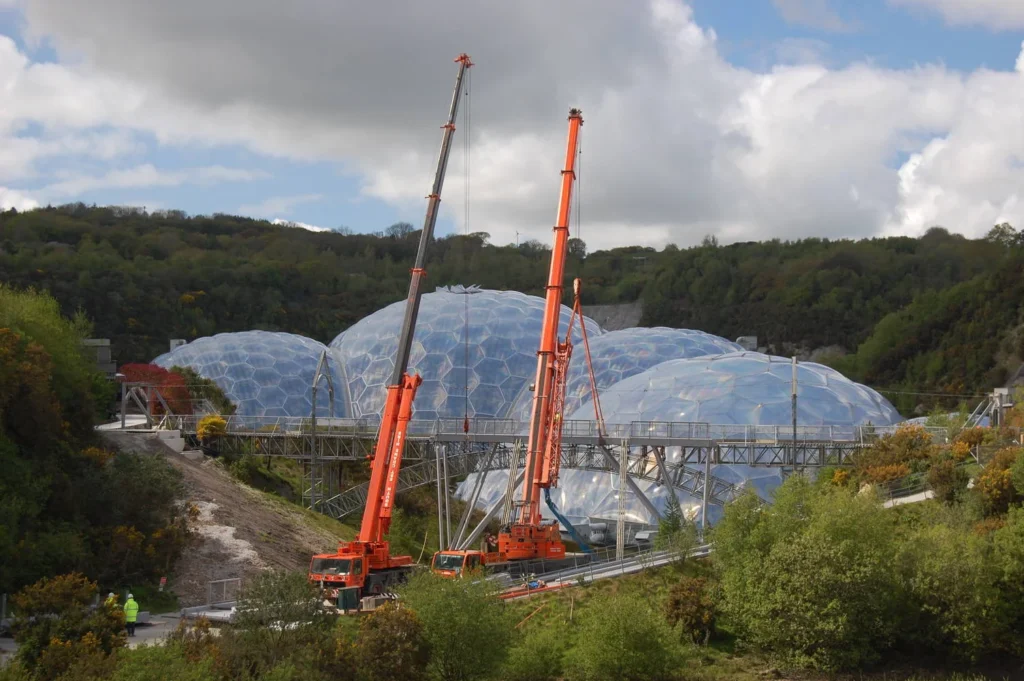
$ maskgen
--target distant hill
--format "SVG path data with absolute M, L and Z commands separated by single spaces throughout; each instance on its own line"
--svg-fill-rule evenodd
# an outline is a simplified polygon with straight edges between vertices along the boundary
M 1021 354 L 1014 330 L 1020 322 L 1019 270 L 1024 257 L 1016 231 L 1001 225 L 986 239 L 970 240 L 936 227 L 919 239 L 900 237 L 857 241 L 813 239 L 720 245 L 708 237 L 701 246 L 685 249 L 628 247 L 586 254 L 586 245 L 574 239 L 566 269 L 567 284 L 576 276 L 583 278 L 585 307 L 628 304 L 608 317 L 614 327 L 634 323 L 630 316 L 642 310 L 638 324 L 696 328 L 731 338 L 756 334 L 759 344 L 779 353 L 836 346 L 857 354 L 827 359 L 852 376 L 883 389 L 960 395 L 982 391 L 1002 382 Z M 188 216 L 179 211 L 146 213 L 141 210 L 77 204 L 22 213 L 0 212 L 0 282 L 50 290 L 68 315 L 80 309 L 95 323 L 95 335 L 111 338 L 118 362 L 146 361 L 167 349 L 167 340 L 257 328 L 297 332 L 325 342 L 367 314 L 405 296 L 418 233 L 410 225 L 396 224 L 377 234 L 315 232 L 227 215 Z M 470 284 L 542 295 L 550 250 L 539 242 L 497 246 L 484 233 L 439 238 L 429 256 L 430 285 Z M 905 412 L 921 403 L 919 397 L 893 397 Z

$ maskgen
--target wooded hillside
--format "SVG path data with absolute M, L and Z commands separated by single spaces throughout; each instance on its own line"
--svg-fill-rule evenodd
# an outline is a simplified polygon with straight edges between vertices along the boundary
M 815 239 L 720 245 L 710 238 L 694 249 L 627 247 L 587 254 L 584 242 L 573 240 L 566 278 L 583 277 L 585 305 L 643 301 L 643 324 L 695 328 L 732 338 L 751 334 L 777 353 L 839 345 L 857 356 L 827 360 L 858 379 L 883 389 L 960 394 L 982 391 L 1002 382 L 1019 354 L 1013 329 L 1019 322 L 1020 272 L 1024 259 L 1018 236 L 1009 226 L 999 226 L 986 239 L 970 240 L 935 227 L 920 239 L 902 237 L 856 241 Z M 325 342 L 367 314 L 404 297 L 419 232 L 401 223 L 376 234 L 319 233 L 226 215 L 189 217 L 178 210 L 148 214 L 134 209 L 91 207 L 78 204 L 23 213 L 0 213 L 0 282 L 49 290 L 69 315 L 81 309 L 93 322 L 96 336 L 111 337 L 118 362 L 146 361 L 166 350 L 168 339 L 258 328 L 300 333 Z M 428 259 L 431 285 L 468 284 L 540 294 L 547 274 L 549 250 L 536 241 L 504 246 L 490 245 L 488 235 L 480 233 L 439 238 Z

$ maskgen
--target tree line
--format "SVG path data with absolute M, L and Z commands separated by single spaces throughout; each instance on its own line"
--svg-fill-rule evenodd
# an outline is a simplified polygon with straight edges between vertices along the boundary
M 1019 324 L 1016 287 L 1022 260 L 1020 235 L 1009 225 L 999 225 L 985 238 L 972 240 L 935 227 L 919 238 L 899 237 L 858 240 L 811 239 L 720 244 L 711 237 L 692 249 L 627 247 L 589 253 L 583 240 L 572 240 L 565 280 L 584 278 L 584 305 L 643 302 L 642 325 L 694 328 L 731 338 L 754 334 L 771 351 L 788 354 L 832 346 L 835 352 L 824 361 L 882 389 L 955 395 L 978 393 L 1000 383 L 1019 356 L 1015 327 Z M 403 222 L 376 233 L 315 232 L 229 215 L 189 216 L 179 210 L 148 213 L 142 210 L 74 204 L 25 212 L 0 212 L 0 281 L 22 288 L 34 287 L 50 291 L 66 316 L 82 311 L 92 320 L 97 335 L 111 338 L 118 362 L 145 362 L 167 350 L 167 340 L 258 328 L 294 332 L 326 342 L 365 316 L 404 297 L 419 232 Z M 431 248 L 428 267 L 431 285 L 470 284 L 542 295 L 551 251 L 538 241 L 496 246 L 485 233 L 440 237 Z M 909 398 L 900 408 L 916 408 L 918 398 Z

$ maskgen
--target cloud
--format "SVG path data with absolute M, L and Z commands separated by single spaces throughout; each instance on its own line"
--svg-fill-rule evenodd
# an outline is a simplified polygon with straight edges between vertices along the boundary
M 931 11 L 940 14 L 947 24 L 956 26 L 973 25 L 982 26 L 996 31 L 1009 30 L 1018 30 L 1024 28 L 1024 4 L 1018 0 L 889 0 L 890 5 Z
M 336 161 L 362 180 L 362 194 L 420 212 L 433 175 L 437 148 L 455 74 L 453 45 L 472 54 L 471 209 L 468 230 L 490 232 L 496 244 L 531 238 L 549 241 L 565 147 L 566 113 L 571 105 L 584 110 L 579 196 L 582 235 L 591 248 L 631 244 L 695 243 L 710 232 L 725 241 L 812 236 L 857 237 L 886 233 L 917 234 L 937 223 L 970 234 L 982 234 L 998 219 L 1024 225 L 1024 130 L 1016 116 L 1024 104 L 1024 74 L 1014 71 L 953 72 L 940 64 L 890 70 L 859 62 L 834 70 L 805 57 L 757 73 L 724 60 L 713 28 L 697 25 L 689 6 L 677 0 L 489 3 L 434 2 L 340 3 L 324 0 L 180 0 L 171 4 L 129 0 L 27 0 L 25 15 L 31 35 L 56 45 L 61 63 L 33 64 L 10 42 L 0 37 L 0 88 L 11 95 L 0 110 L 0 146 L 29 122 L 51 131 L 127 130 L 154 136 L 161 145 L 236 146 L 280 158 Z M 464 104 L 441 207 L 462 229 L 466 171 L 463 144 L 468 110 Z M 105 178 L 109 186 L 131 187 L 142 178 L 179 185 L 191 179 L 141 166 L 100 176 L 61 178 L 66 191 L 80 191 Z M 236 21 L 244 7 L 245 31 Z
M 830 0 L 772 0 L 773 4 L 777 10 L 788 23 L 831 32 L 847 32 L 855 29 L 856 25 L 851 22 L 844 21 L 832 6 Z
M 151 164 L 144 164 L 127 169 L 110 171 L 100 176 L 84 175 L 76 175 L 47 186 L 42 192 L 48 195 L 61 196 L 74 196 L 99 189 L 120 188 L 172 187 L 186 184 L 209 185 L 225 182 L 249 181 L 267 177 L 266 173 L 214 166 L 172 171 L 161 171 Z
M 266 217 L 277 214 L 289 213 L 296 205 L 323 200 L 323 194 L 302 194 L 304 195 L 281 196 L 269 197 L 256 204 L 248 204 L 240 206 L 238 210 L 243 215 L 250 215 L 260 217 Z
M 317 232 L 321 232 L 334 231 L 329 228 L 322 227 L 300 222 L 292 221 L 281 219 L 273 219 L 270 223 L 277 225 L 295 228 L 299 228 Z
M 0 186 L 0 210 L 6 210 L 15 209 L 21 211 L 30 210 L 39 207 L 39 202 L 35 199 L 20 191 Z

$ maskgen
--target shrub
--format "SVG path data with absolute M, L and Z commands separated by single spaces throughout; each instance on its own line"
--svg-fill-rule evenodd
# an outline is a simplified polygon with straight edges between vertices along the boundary
M 908 568 L 907 582 L 913 605 L 906 612 L 910 619 L 903 631 L 913 644 L 940 654 L 973 659 L 990 650 L 1000 632 L 1006 629 L 1001 613 L 1001 598 L 998 587 L 998 565 L 993 561 L 990 541 L 967 528 L 940 522 L 921 527 L 912 532 L 900 549 L 899 562 Z
M 672 587 L 665 604 L 666 619 L 671 627 L 679 627 L 681 639 L 697 644 L 707 644 L 715 631 L 717 611 L 709 583 L 705 578 L 685 577 Z
M 433 674 L 444 681 L 467 681 L 488 676 L 505 661 L 511 639 L 512 626 L 502 601 L 497 598 L 489 581 L 470 578 L 445 579 L 428 572 L 413 576 L 400 591 L 402 598 L 416 614 L 422 624 L 431 655 L 429 667 Z
M 264 571 L 251 576 L 240 594 L 235 624 L 232 630 L 222 632 L 220 643 L 223 661 L 229 673 L 239 674 L 247 670 L 254 673 L 261 673 L 271 669 L 306 647 L 322 645 L 329 636 L 331 622 L 324 609 L 317 587 L 309 583 L 302 572 Z
M 567 653 L 567 666 L 568 678 L 583 681 L 603 681 L 607 679 L 622 679 L 628 681 L 668 678 L 673 665 L 669 641 L 671 634 L 663 618 L 653 611 L 645 601 L 622 593 L 596 597 L 581 614 L 576 645 Z
M 217 438 L 226 434 L 227 430 L 227 422 L 221 415 L 209 415 L 202 418 L 197 425 L 197 436 L 202 444 L 212 444 Z
M 413 611 L 407 608 L 400 608 L 393 604 L 388 604 L 363 618 L 360 624 L 356 657 L 356 664 L 360 677 L 370 681 L 415 681 L 426 678 L 426 667 L 429 660 L 429 650 L 423 634 L 423 627 Z
M 727 506 L 724 518 L 714 532 L 716 547 L 715 558 L 721 577 L 723 599 L 721 605 L 748 641 L 793 663 L 828 670 L 856 667 L 873 660 L 893 641 L 902 594 L 893 559 L 895 514 L 881 508 L 875 495 L 856 495 L 842 488 L 814 488 L 801 476 L 791 476 L 776 492 L 774 505 L 760 509 L 744 497 Z
M 80 574 L 71 574 L 48 578 L 44 578 L 16 593 L 12 601 L 20 616 L 13 626 L 14 637 L 19 646 L 17 660 L 38 678 L 47 679 L 58 677 L 79 658 L 105 656 L 126 644 L 123 613 L 117 609 L 104 606 L 91 610 L 90 605 L 98 590 L 97 585 Z
M 925 429 L 917 425 L 899 427 L 894 433 L 887 433 L 871 446 L 858 453 L 854 460 L 856 475 L 861 481 L 874 482 L 882 482 L 886 480 L 876 478 L 871 480 L 864 478 L 868 470 L 875 469 L 891 472 L 901 470 L 904 466 L 908 474 L 914 463 L 926 461 L 934 456 L 938 449 Z
M 984 510 L 987 515 L 999 515 L 1005 513 L 1011 504 L 1020 500 L 1021 496 L 1017 492 L 1014 485 L 1012 468 L 1022 457 L 1020 448 L 1005 448 L 998 451 L 986 465 L 977 478 L 976 487 L 982 500 Z
M 927 481 L 937 498 L 948 504 L 957 501 L 966 490 L 969 479 L 967 471 L 962 467 L 957 465 L 956 459 L 952 457 L 941 457 L 933 463 L 927 474 Z
M 249 455 L 245 455 L 230 464 L 229 470 L 233 477 L 246 484 L 253 485 L 260 473 L 260 465 L 259 461 L 255 456 Z
M 563 677 L 564 666 L 563 659 L 568 632 L 561 628 L 536 626 L 529 629 L 522 635 L 517 645 L 511 648 L 500 677 L 505 681 L 552 681 Z

